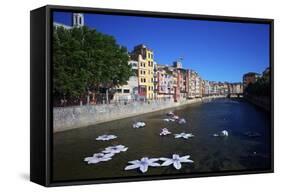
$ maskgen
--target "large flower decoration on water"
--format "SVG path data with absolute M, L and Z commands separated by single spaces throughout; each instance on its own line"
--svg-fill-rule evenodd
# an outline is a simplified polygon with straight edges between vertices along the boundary
M 96 140 L 105 141 L 111 140 L 117 138 L 117 136 L 113 135 L 109 135 L 103 134 L 105 135 L 102 135 L 96 138 Z
M 160 136 L 165 136 L 171 134 L 171 133 L 167 128 L 163 128 L 160 134 Z
M 224 130 L 219 133 L 216 133 L 212 135 L 215 137 L 227 137 L 229 135 L 228 131 Z
M 141 128 L 146 126 L 145 122 L 137 122 L 133 124 L 133 128 Z
M 173 115 L 172 118 L 176 120 L 180 119 L 179 118 L 179 116 L 175 115 Z
M 158 158 L 151 158 L 149 159 L 148 157 L 144 157 L 142 158 L 140 159 L 142 160 L 136 160 L 130 161 L 127 163 L 132 164 L 127 166 L 126 165 L 125 170 L 127 170 L 138 169 L 139 167 L 139 170 L 143 173 L 147 172 L 149 166 L 154 167 L 159 167 L 160 165 L 160 164 L 155 162 L 159 160 Z
M 171 111 L 167 113 L 167 116 L 174 116 L 174 113 Z
M 123 145 L 117 145 L 113 146 L 110 146 L 104 149 L 106 150 L 102 151 L 104 153 L 114 154 L 127 151 L 128 147 L 126 147 Z
M 186 122 L 187 121 L 183 118 L 182 118 L 178 120 L 178 123 L 181 124 L 185 124 Z
M 108 161 L 112 159 L 111 157 L 115 154 L 111 153 L 105 154 L 103 153 L 97 153 L 93 154 L 93 156 L 84 158 L 84 162 L 85 161 L 89 164 L 95 164 L 101 162 Z
M 185 132 L 178 134 L 174 134 L 175 138 L 182 138 L 187 139 L 191 137 L 193 137 L 195 136 L 191 133 L 183 133 Z
M 161 161 L 165 161 L 160 165 L 163 166 L 168 166 L 173 165 L 177 170 L 181 169 L 182 166 L 181 163 L 193 163 L 194 161 L 190 159 L 189 160 L 190 156 L 190 155 L 183 156 L 181 157 L 177 154 L 173 154 L 172 158 L 163 158 L 165 157 L 160 158 Z
M 171 118 L 170 118 L 167 118 L 163 119 L 163 121 L 168 122 L 174 122 L 176 120 Z

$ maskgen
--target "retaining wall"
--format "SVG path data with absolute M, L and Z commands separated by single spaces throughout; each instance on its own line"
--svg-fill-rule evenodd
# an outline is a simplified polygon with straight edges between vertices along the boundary
M 64 131 L 70 129 L 83 127 L 100 123 L 133 116 L 165 109 L 193 103 L 201 102 L 206 99 L 210 99 L 210 97 L 201 99 L 199 98 L 190 100 L 186 100 L 178 102 L 157 100 L 146 102 L 137 102 L 129 103 L 125 105 L 124 104 L 118 105 L 114 104 L 94 105 L 79 106 L 67 107 L 58 107 L 53 109 L 53 128 L 54 132 Z

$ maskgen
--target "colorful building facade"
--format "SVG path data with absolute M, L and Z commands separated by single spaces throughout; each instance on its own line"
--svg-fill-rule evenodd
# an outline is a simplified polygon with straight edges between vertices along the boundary
M 243 84 L 244 90 L 250 83 L 253 84 L 258 80 L 258 79 L 261 75 L 257 73 L 251 72 L 244 74 L 243 77 Z
M 135 46 L 134 49 L 130 55 L 132 59 L 138 62 L 138 79 L 139 91 L 139 95 L 146 99 L 154 99 L 154 56 L 153 51 L 145 46 L 146 45 L 140 44 L 142 45 Z

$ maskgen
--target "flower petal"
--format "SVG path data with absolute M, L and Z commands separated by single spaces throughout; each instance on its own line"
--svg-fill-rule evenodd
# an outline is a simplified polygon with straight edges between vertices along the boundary
M 173 160 L 172 159 L 167 159 L 163 164 L 162 162 L 161 166 L 168 166 L 172 164 L 173 164 Z
M 121 150 L 123 152 L 127 151 L 128 147 L 126 147 Z
M 130 161 L 127 163 L 134 164 L 139 164 L 141 162 L 138 160 L 132 160 L 134 161 Z
M 107 153 L 102 157 L 107 158 L 111 157 L 115 155 L 114 153 Z
M 170 159 L 168 158 L 163 157 L 159 158 L 161 161 L 165 161 Z
M 180 161 L 175 161 L 174 160 L 173 165 L 177 170 L 181 169 L 181 165 Z
M 149 166 L 154 167 L 159 167 L 161 165 L 158 163 L 156 163 L 152 162 L 154 163 L 149 163 Z
M 143 165 L 141 163 L 140 168 L 141 172 L 143 173 L 147 172 L 148 168 L 148 165 L 147 164 Z
M 152 158 L 147 160 L 149 161 L 147 162 L 152 163 L 159 160 L 159 158 Z
M 101 158 L 100 161 L 108 161 L 112 159 L 113 158 Z
M 96 158 L 93 158 L 89 160 L 88 163 L 89 164 L 95 164 L 100 162 L 100 160 Z
M 148 157 L 143 157 L 142 159 L 141 157 L 141 161 L 143 161 L 147 162 L 148 161 Z
M 180 160 L 180 162 L 189 163 L 193 163 L 195 161 L 188 159 L 182 159 L 184 160 Z
M 134 165 L 130 165 L 126 166 L 124 170 L 129 170 L 138 168 L 141 166 L 138 164 L 132 164 Z
M 190 155 L 188 155 L 180 157 L 180 160 L 189 159 L 190 157 Z
M 173 159 L 179 159 L 179 155 L 177 154 L 173 154 Z

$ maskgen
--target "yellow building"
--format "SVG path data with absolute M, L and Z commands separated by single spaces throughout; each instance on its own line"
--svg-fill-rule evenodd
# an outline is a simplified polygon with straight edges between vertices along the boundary
M 143 96 L 146 99 L 153 99 L 154 97 L 154 66 L 153 51 L 145 46 L 146 45 L 140 44 L 142 45 L 135 46 L 134 49 L 131 54 L 131 59 L 132 59 L 138 62 L 138 77 L 139 93 L 138 91 L 139 96 Z

